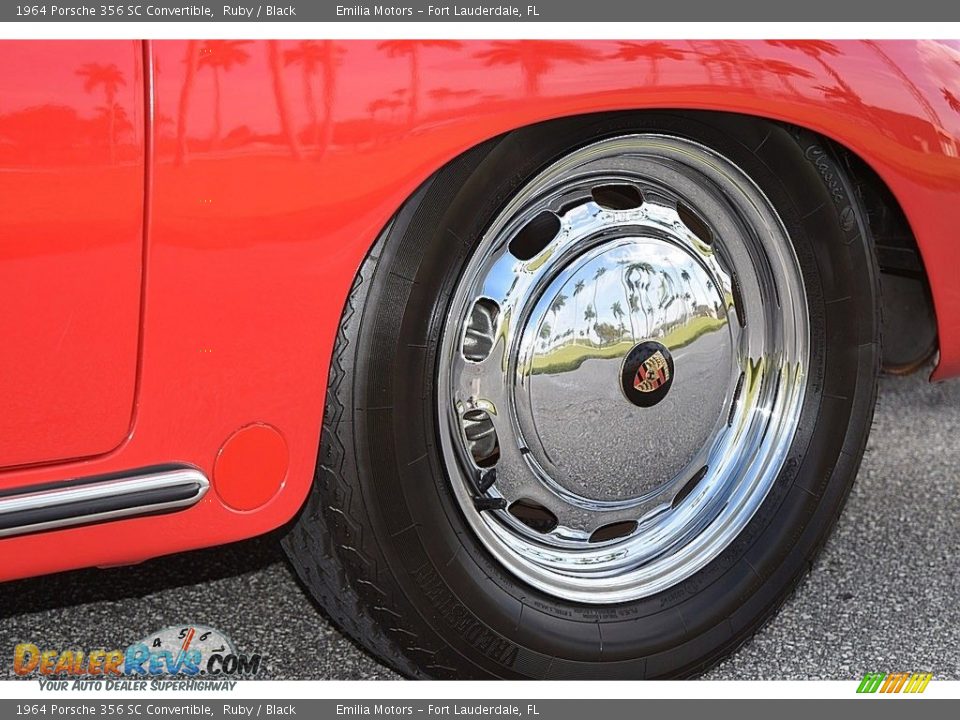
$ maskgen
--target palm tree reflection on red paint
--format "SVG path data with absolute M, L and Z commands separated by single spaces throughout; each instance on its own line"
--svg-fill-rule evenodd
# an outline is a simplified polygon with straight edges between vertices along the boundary
M 650 70 L 649 83 L 655 85 L 659 84 L 660 72 L 660 62 L 664 60 L 682 61 L 687 53 L 670 43 L 662 41 L 649 41 L 643 42 L 625 41 L 617 43 L 618 49 L 610 57 L 631 62 L 644 58 L 648 61 Z
M 767 58 L 752 58 L 745 61 L 747 68 L 765 77 L 773 76 L 791 95 L 799 95 L 797 89 L 791 81 L 791 78 L 797 78 L 810 79 L 814 77 L 812 72 L 788 62 L 782 60 Z
M 770 40 L 766 43 L 776 47 L 781 47 L 802 53 L 817 62 L 834 81 L 836 86 L 817 86 L 827 99 L 834 100 L 857 107 L 863 107 L 864 103 L 861 98 L 829 62 L 826 58 L 842 55 L 840 48 L 832 42 L 820 40 Z
M 281 127 L 282 133 L 294 158 L 299 159 L 301 155 L 292 120 L 288 102 L 278 41 L 274 40 L 266 40 L 268 65 L 270 69 L 274 96 Z
M 336 68 L 339 62 L 339 56 L 343 54 L 343 49 L 336 46 L 332 40 L 305 40 L 297 43 L 296 47 L 284 52 L 285 65 L 299 65 L 302 73 L 303 95 L 310 117 L 310 126 L 307 135 L 307 142 L 318 147 L 321 153 L 329 146 L 332 137 L 333 119 L 333 106 L 335 94 Z M 321 122 L 313 90 L 313 79 L 319 70 L 322 80 L 323 113 Z
M 699 63 L 705 68 L 709 84 L 714 84 L 715 69 L 719 69 L 722 74 L 724 82 L 728 85 L 735 85 L 734 74 L 738 76 L 741 84 L 745 84 L 745 71 L 725 49 L 703 49 L 699 44 L 694 44 L 694 50 L 697 54 Z M 706 45 L 711 48 L 716 44 L 712 42 Z
M 379 98 L 370 102 L 367 106 L 367 109 L 371 115 L 371 119 L 376 120 L 376 117 L 380 111 L 385 110 L 389 118 L 392 119 L 395 110 L 403 106 L 405 102 L 397 97 L 393 98 Z
M 96 121 L 106 126 L 108 135 L 115 138 L 125 133 L 133 130 L 134 126 L 124 106 L 115 101 L 112 105 L 101 105 L 96 108 L 97 114 Z
M 960 99 L 949 90 L 945 88 L 940 88 L 943 97 L 951 109 L 960 114 Z
M 184 62 L 186 66 L 185 75 L 180 92 L 177 116 L 177 137 L 175 159 L 176 164 L 182 164 L 186 158 L 187 150 L 187 140 L 186 127 L 189 107 L 196 75 L 198 61 L 197 40 L 188 40 L 186 48 Z
M 942 122 L 936 110 L 916 84 L 876 41 L 868 40 L 860 41 L 877 55 L 888 69 L 897 76 L 903 85 L 913 97 L 917 103 L 923 110 L 927 118 L 938 130 L 942 129 Z
M 479 90 L 471 89 L 455 90 L 448 87 L 437 87 L 429 91 L 428 94 L 438 105 L 442 105 L 448 102 L 456 103 L 459 101 L 474 97 L 479 94 Z
M 115 98 L 119 87 L 126 84 L 123 74 L 119 68 L 114 63 L 104 64 L 92 62 L 83 64 L 75 73 L 84 78 L 84 91 L 93 93 L 97 88 L 102 86 L 106 100 L 104 110 L 108 120 L 108 129 L 107 134 L 110 151 L 111 164 L 116 158 L 116 109 L 118 105 Z
M 558 62 L 581 64 L 600 58 L 596 52 L 577 42 L 544 40 L 542 41 L 492 41 L 487 49 L 476 53 L 475 56 L 489 66 L 506 65 L 517 65 L 521 70 L 524 82 L 525 94 L 529 97 L 539 97 L 541 78 Z
M 420 83 L 421 79 L 420 60 L 420 50 L 433 47 L 454 50 L 459 49 L 462 45 L 460 41 L 446 40 L 391 40 L 378 43 L 377 47 L 392 57 L 407 56 L 409 61 L 409 69 L 408 124 L 413 125 L 419 111 Z
M 214 95 L 213 136 L 211 142 L 211 147 L 218 147 L 221 136 L 221 82 L 220 73 L 228 71 L 235 65 L 245 64 L 251 57 L 244 46 L 251 43 L 247 40 L 210 40 L 201 48 L 198 63 L 198 67 L 208 67 L 213 71 L 214 87 Z

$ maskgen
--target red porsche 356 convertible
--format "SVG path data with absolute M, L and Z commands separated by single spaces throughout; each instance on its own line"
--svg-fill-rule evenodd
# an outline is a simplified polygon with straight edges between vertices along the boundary
M 303 582 L 341 628 L 393 668 L 416 677 L 640 678 L 696 675 L 730 652 L 775 612 L 822 547 L 855 478 L 871 422 L 880 369 L 907 373 L 936 356 L 935 380 L 960 375 L 960 46 L 942 42 L 202 41 L 0 42 L 0 580 L 126 562 L 247 538 L 286 525 L 285 548 Z

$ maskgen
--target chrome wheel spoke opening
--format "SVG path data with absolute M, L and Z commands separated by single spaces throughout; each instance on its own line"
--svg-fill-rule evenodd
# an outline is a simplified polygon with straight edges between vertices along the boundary
M 442 341 L 437 397 L 444 462 L 456 496 L 479 541 L 511 572 L 539 589 L 568 600 L 595 603 L 623 602 L 660 592 L 696 572 L 723 550 L 756 512 L 781 469 L 797 425 L 805 387 L 809 340 L 807 308 L 801 274 L 787 232 L 768 200 L 739 168 L 703 146 L 677 137 L 632 135 L 607 139 L 573 152 L 536 176 L 504 208 L 481 239 L 457 286 Z

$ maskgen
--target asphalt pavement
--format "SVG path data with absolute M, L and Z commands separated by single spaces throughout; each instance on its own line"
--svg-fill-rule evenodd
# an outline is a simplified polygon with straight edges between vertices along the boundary
M 867 453 L 845 512 L 813 570 L 775 618 L 748 643 L 705 677 L 712 679 L 850 679 L 874 671 L 933 671 L 937 679 L 960 679 L 960 380 L 931 386 L 923 374 L 905 378 L 882 378 L 879 406 Z M 218 628 L 232 638 L 240 651 L 261 653 L 265 658 L 262 679 L 397 679 L 396 675 L 376 662 L 334 629 L 306 596 L 285 561 L 274 534 L 229 546 L 149 561 L 138 566 L 74 572 L 0 585 L 0 679 L 13 678 L 12 659 L 15 644 L 28 641 L 47 648 L 122 647 L 163 627 L 196 622 Z

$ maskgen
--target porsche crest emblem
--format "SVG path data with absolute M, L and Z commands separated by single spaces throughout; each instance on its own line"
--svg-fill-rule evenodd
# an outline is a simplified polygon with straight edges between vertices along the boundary
M 670 378 L 670 370 L 666 359 L 661 351 L 657 350 L 642 362 L 637 369 L 633 382 L 633 388 L 642 393 L 650 393 L 662 387 Z
M 623 360 L 618 378 L 620 382 L 620 388 L 626 400 L 637 407 L 648 408 L 660 403 L 668 394 L 676 378 L 674 359 L 669 349 L 660 342 L 649 340 L 641 342 L 632 348 Z

